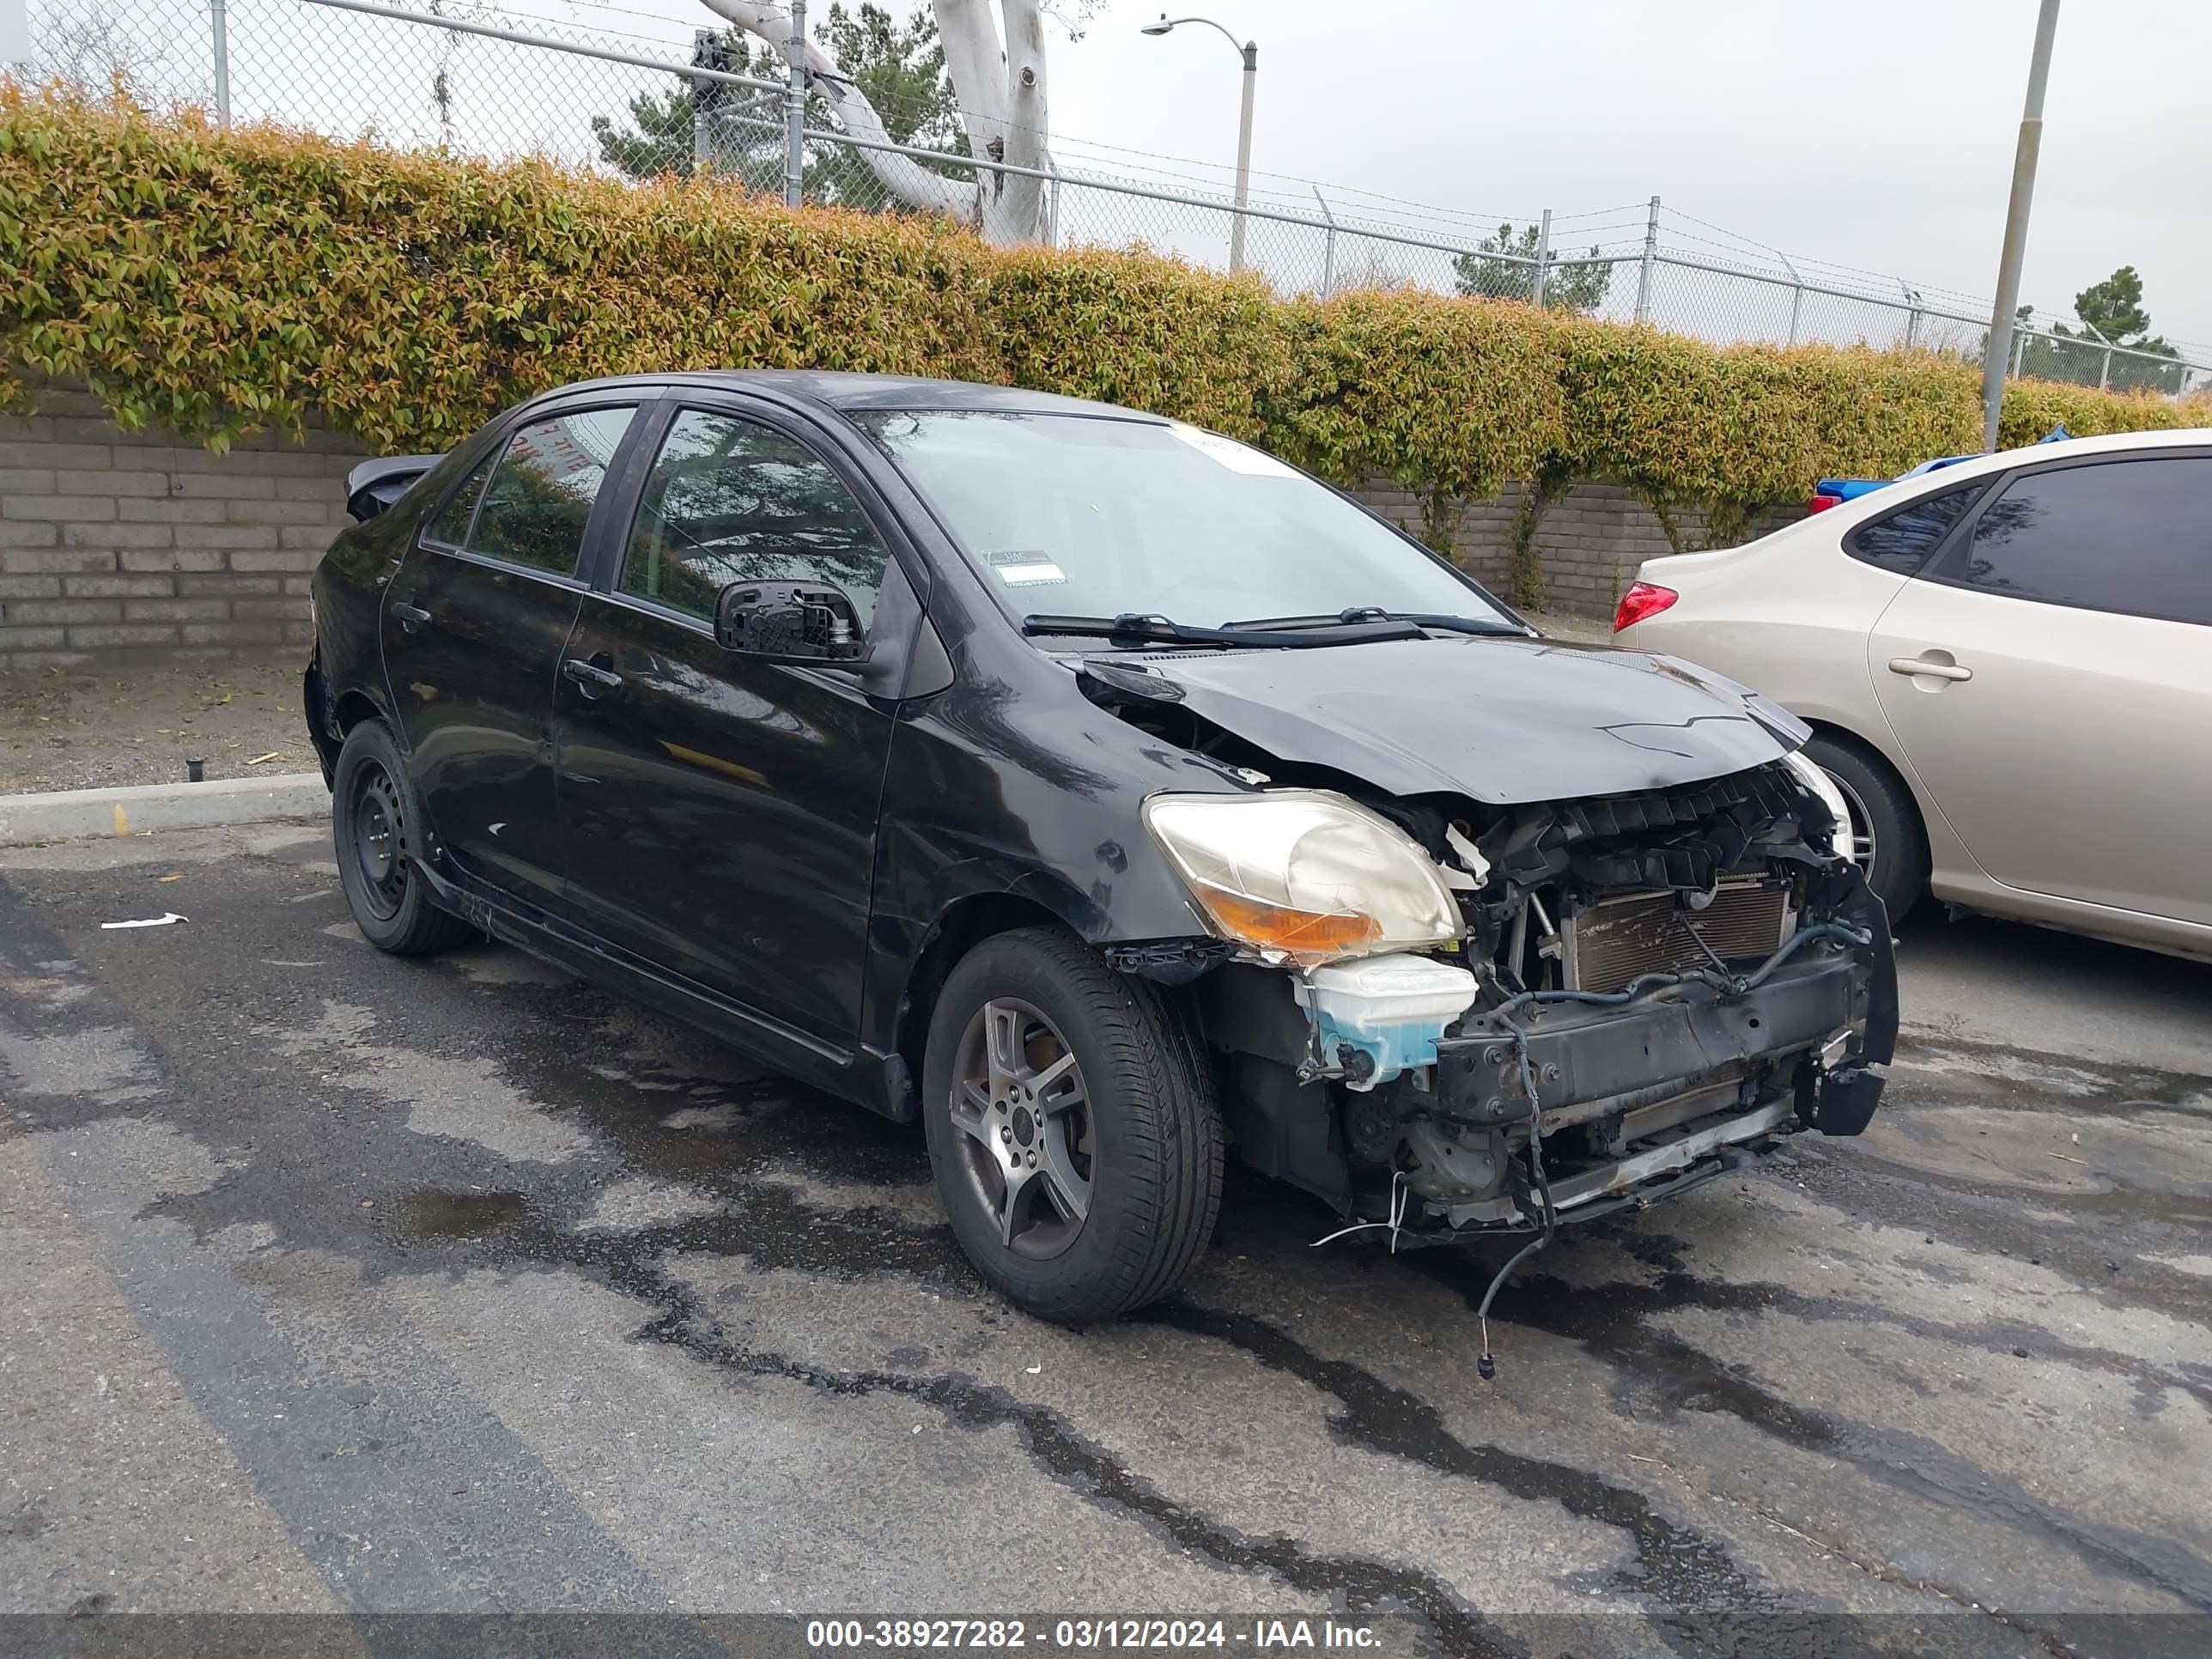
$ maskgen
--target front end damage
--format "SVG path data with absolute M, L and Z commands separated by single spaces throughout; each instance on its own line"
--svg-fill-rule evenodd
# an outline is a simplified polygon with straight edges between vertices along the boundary
M 1462 798 L 1360 799 L 1396 823 L 1434 860 L 1456 901 L 1463 931 L 1431 949 L 1328 965 L 1231 959 L 1194 983 L 1202 1024 L 1223 1064 L 1224 1108 L 1242 1160 L 1327 1199 L 1352 1226 L 1401 1248 L 1493 1234 L 1539 1232 L 1662 1199 L 1757 1160 L 1793 1133 L 1858 1134 L 1876 1107 L 1898 1022 L 1887 918 L 1854 866 L 1834 852 L 1832 812 L 1796 762 L 1784 758 L 1698 783 L 1589 799 L 1497 807 Z

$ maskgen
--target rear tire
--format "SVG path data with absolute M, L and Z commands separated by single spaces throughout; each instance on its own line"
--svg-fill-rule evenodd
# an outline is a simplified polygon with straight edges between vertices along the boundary
M 1909 789 L 1885 762 L 1850 741 L 1820 732 L 1804 745 L 1804 754 L 1826 771 L 1843 794 L 1851 818 L 1850 833 L 1869 885 L 1882 902 L 1893 927 L 1925 896 L 1930 865 L 1924 829 Z
M 425 819 L 409 769 L 389 730 L 380 719 L 362 720 L 347 735 L 336 763 L 332 784 L 334 845 L 341 883 L 354 921 L 368 941 L 386 953 L 405 956 L 429 953 L 471 941 L 479 934 L 467 921 L 438 908 L 416 868 Z
M 954 967 L 933 1008 L 924 1066 L 924 1119 L 932 1165 L 957 1241 L 985 1280 L 1027 1312 L 1053 1322 L 1080 1325 L 1112 1320 L 1170 1293 L 1196 1267 L 1215 1226 L 1221 1190 L 1224 1134 L 1205 1058 L 1190 1024 L 1149 984 L 1117 975 L 1077 939 L 1042 927 L 994 936 L 975 947 Z

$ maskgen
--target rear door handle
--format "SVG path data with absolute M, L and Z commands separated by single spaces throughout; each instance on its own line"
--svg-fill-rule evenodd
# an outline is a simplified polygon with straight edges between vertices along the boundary
M 426 610 L 403 601 L 393 601 L 390 606 L 391 614 L 396 618 L 404 630 L 411 635 L 432 620 L 431 613 Z
M 623 684 L 623 677 L 611 670 L 584 659 L 563 659 L 561 669 L 564 676 L 579 685 L 586 697 L 596 698 Z
M 1909 676 L 1923 676 L 1959 682 L 1969 681 L 1973 678 L 1972 671 L 1962 665 L 1922 658 L 1900 658 L 1890 659 L 1887 666 L 1892 672 Z

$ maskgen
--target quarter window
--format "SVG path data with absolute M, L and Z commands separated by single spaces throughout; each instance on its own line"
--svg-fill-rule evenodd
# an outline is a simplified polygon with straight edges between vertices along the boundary
M 1982 492 L 1983 484 L 1978 483 L 1931 495 L 1859 527 L 1845 541 L 1846 550 L 1862 561 L 1908 577 L 1916 574 Z
M 690 409 L 681 412 L 669 432 L 644 487 L 621 574 L 620 591 L 711 622 L 721 589 L 731 583 L 765 580 L 810 580 L 835 583 L 851 599 L 864 628 L 871 619 L 889 556 L 857 500 L 829 466 L 798 441 L 752 420 Z
M 1978 517 L 1970 539 L 1947 561 L 1948 580 L 2011 596 L 2160 618 L 2212 624 L 2212 457 L 2172 456 L 2081 465 L 2016 475 Z
M 488 557 L 563 576 L 573 576 L 578 568 L 586 526 L 605 474 L 635 411 L 628 407 L 574 412 L 525 426 L 508 440 L 484 489 L 467 550 Z
M 478 501 L 498 456 L 493 455 L 477 465 L 441 509 L 425 532 L 425 539 L 443 546 L 457 548 L 465 546 Z

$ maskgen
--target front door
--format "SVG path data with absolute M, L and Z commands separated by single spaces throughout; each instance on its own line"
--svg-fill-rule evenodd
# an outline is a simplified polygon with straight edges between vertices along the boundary
M 750 659 L 717 645 L 712 622 L 720 590 L 736 580 L 796 577 L 835 582 L 850 597 L 866 628 L 887 584 L 905 580 L 851 484 L 793 428 L 726 406 L 676 409 L 645 476 L 617 568 L 603 588 L 584 597 L 557 695 L 558 766 L 564 834 L 572 849 L 568 905 L 580 921 L 618 945 L 796 1030 L 842 1047 L 856 1039 L 878 803 L 893 724 L 891 705 L 870 696 L 852 674 Z
M 585 588 L 579 572 L 594 532 L 599 490 L 637 410 L 630 404 L 576 410 L 528 420 L 491 453 L 426 520 L 424 532 L 386 589 L 381 626 L 386 679 L 411 769 L 446 866 L 541 907 L 556 904 L 565 871 L 555 798 L 551 723 L 556 674 Z
M 2212 454 L 2170 452 L 2045 466 L 2015 473 L 1887 609 L 1869 635 L 1870 677 L 1904 754 L 1948 823 L 1989 877 L 2015 889 L 2156 915 L 2212 924 L 2212 884 L 2203 874 L 2204 825 L 2212 820 Z

